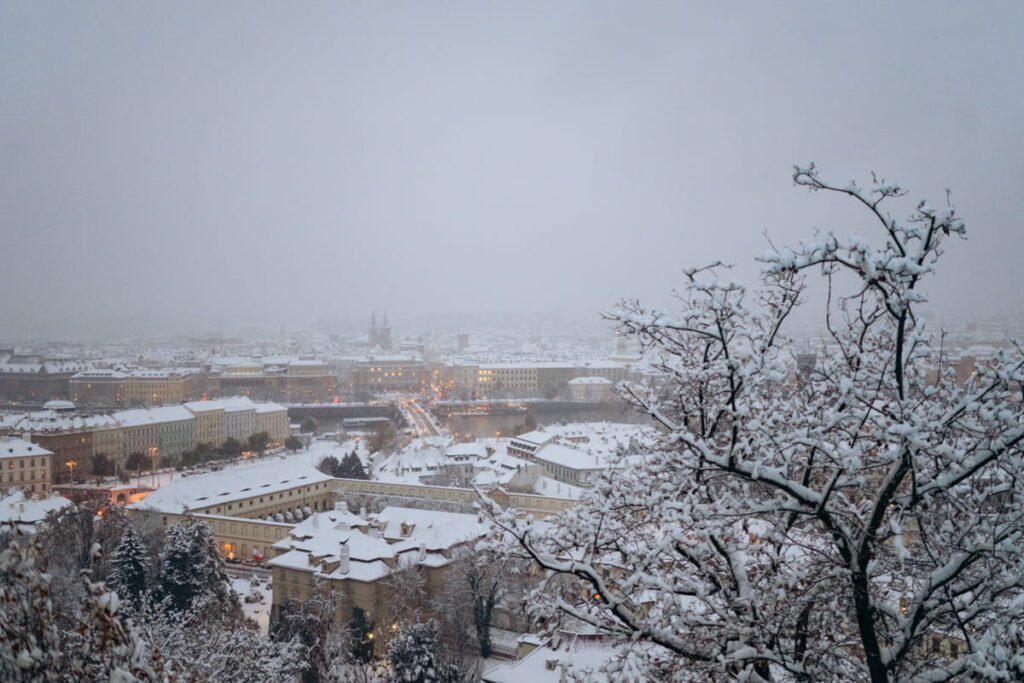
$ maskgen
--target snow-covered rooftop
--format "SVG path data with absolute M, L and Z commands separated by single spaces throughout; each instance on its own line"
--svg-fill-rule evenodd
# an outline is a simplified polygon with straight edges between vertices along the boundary
M 149 410 L 150 415 L 158 422 L 172 422 L 190 420 L 195 420 L 194 416 L 188 409 L 181 405 L 173 405 L 169 406 L 164 406 L 153 408 Z
M 255 412 L 258 414 L 263 414 L 273 412 L 287 411 L 286 407 L 276 403 L 268 402 L 264 403 L 255 403 Z
M 298 457 L 289 457 L 225 468 L 222 471 L 177 478 L 140 501 L 128 507 L 133 509 L 158 511 L 179 514 L 188 509 L 193 510 L 249 498 L 255 495 L 270 494 L 301 486 L 305 486 L 332 480 L 330 476 L 321 472 Z
M 159 422 L 149 409 L 132 409 L 117 412 L 112 415 L 123 427 L 136 427 L 141 426 L 154 425 Z
M 10 437 L 0 437 L 0 459 L 39 456 L 47 456 L 52 455 L 52 452 L 38 445 L 23 439 Z
M 22 491 L 16 491 L 0 499 L 0 524 L 13 523 L 24 533 L 32 533 L 35 529 L 37 524 L 45 519 L 48 513 L 61 509 L 71 504 L 70 500 L 61 496 L 52 496 L 45 498 L 31 498 Z
M 610 463 L 606 458 L 590 454 L 582 450 L 566 446 L 558 443 L 546 445 L 535 454 L 536 461 L 549 463 L 570 469 L 579 470 L 593 470 L 602 469 Z
M 568 384 L 575 385 L 610 385 L 613 383 L 609 379 L 597 376 L 586 376 L 574 378 L 568 381 Z
M 309 572 L 312 566 L 319 576 L 370 582 L 385 578 L 401 561 L 435 567 L 443 566 L 450 561 L 442 552 L 458 544 L 478 538 L 489 532 L 489 527 L 474 515 L 395 507 L 386 507 L 379 513 L 361 517 L 342 510 L 316 513 L 295 527 L 287 538 L 274 544 L 274 548 L 283 552 L 267 564 Z M 348 566 L 340 562 L 342 545 L 348 550 Z

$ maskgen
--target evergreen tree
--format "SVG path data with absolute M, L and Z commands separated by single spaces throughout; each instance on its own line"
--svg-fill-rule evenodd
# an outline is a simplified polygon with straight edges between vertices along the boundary
M 341 478 L 360 479 L 364 480 L 368 478 L 367 474 L 363 466 L 361 461 L 354 450 L 342 459 L 334 475 Z
M 193 574 L 197 588 L 196 598 L 204 598 L 223 604 L 229 602 L 228 581 L 213 532 L 209 525 L 204 522 L 191 524 L 187 529 L 188 543 Z
M 326 456 L 318 463 L 317 468 L 322 472 L 331 476 L 339 476 L 338 473 L 340 467 L 340 463 L 336 457 L 332 456 Z
M 146 581 L 149 564 L 149 553 L 144 541 L 132 525 L 126 524 L 122 533 L 121 540 L 113 555 L 111 581 L 111 585 L 121 597 L 138 606 L 141 597 L 146 588 Z
M 355 662 L 365 664 L 372 659 L 374 650 L 373 641 L 369 637 L 373 630 L 374 624 L 368 620 L 365 612 L 357 606 L 352 609 L 352 617 L 348 623 L 351 647 L 351 657 Z
M 211 601 L 215 603 L 226 605 L 230 602 L 226 576 L 213 533 L 205 522 L 193 523 L 186 520 L 168 527 L 164 552 L 162 556 L 159 581 L 161 593 L 171 610 L 184 611 L 201 601 Z
M 165 540 L 165 547 L 160 559 L 159 584 L 160 594 L 167 602 L 168 608 L 178 611 L 184 611 L 191 605 L 198 591 L 197 582 L 192 570 L 192 558 L 187 529 L 180 523 L 176 523 L 167 528 Z

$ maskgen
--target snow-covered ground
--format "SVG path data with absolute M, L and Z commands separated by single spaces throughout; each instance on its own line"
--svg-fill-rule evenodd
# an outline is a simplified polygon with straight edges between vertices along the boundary
M 365 468 L 369 461 L 369 454 L 366 444 L 366 439 L 361 437 L 352 437 L 339 442 L 328 438 L 320 437 L 311 442 L 308 448 L 299 451 L 292 455 L 286 456 L 296 458 L 305 457 L 315 467 L 324 457 L 332 456 L 340 461 L 345 456 L 354 451 L 357 455 Z
M 229 578 L 232 589 L 239 594 L 245 616 L 258 624 L 262 635 L 268 635 L 272 595 L 269 578 L 260 578 Z
M 144 488 L 159 488 L 173 480 L 175 476 L 181 476 L 181 473 L 177 473 L 172 469 L 167 469 L 158 471 L 154 473 L 147 473 L 140 475 L 135 475 L 130 477 L 128 482 L 123 484 L 119 482 L 115 485 L 119 487 Z

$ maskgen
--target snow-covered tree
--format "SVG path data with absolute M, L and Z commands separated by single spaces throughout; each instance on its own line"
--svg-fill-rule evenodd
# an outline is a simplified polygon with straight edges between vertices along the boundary
M 131 524 L 125 524 L 121 540 L 114 552 L 110 582 L 111 587 L 115 589 L 122 598 L 137 604 L 147 587 L 147 576 L 149 571 L 150 559 L 149 552 L 142 538 Z
M 126 683 L 137 681 L 156 681 L 155 675 L 146 663 L 147 648 L 132 625 L 121 617 L 119 597 L 116 592 L 109 591 L 103 583 L 91 581 L 88 576 L 83 576 L 88 592 L 76 631 L 66 635 L 62 651 L 64 655 L 60 668 L 64 680 L 115 681 Z
M 159 577 L 158 575 L 160 593 L 169 607 L 178 611 L 186 610 L 191 604 L 198 591 L 198 585 L 192 573 L 192 556 L 186 527 L 180 524 L 172 524 L 167 528 L 163 553 L 160 558 Z
M 642 467 L 632 466 L 598 482 L 582 503 L 544 526 L 508 511 L 494 511 L 495 518 L 552 577 L 574 576 L 580 589 L 571 597 L 540 591 L 534 607 L 540 615 L 567 614 L 637 645 L 612 666 L 616 677 L 765 681 L 874 681 L 1019 680 L 1024 654 L 1024 515 L 1019 508 L 1024 490 L 1021 347 L 1011 343 L 963 383 L 948 369 L 941 342 L 917 313 L 925 298 L 920 288 L 952 237 L 964 237 L 965 226 L 949 204 L 940 209 L 922 202 L 902 221 L 887 209 L 905 193 L 897 185 L 875 180 L 870 188 L 826 183 L 813 166 L 797 169 L 793 178 L 800 187 L 846 196 L 862 209 L 881 239 L 821 233 L 793 248 L 772 248 L 762 255 L 762 284 L 753 302 L 742 285 L 721 277 L 722 267 L 689 270 L 678 313 L 660 312 L 627 300 L 610 316 L 623 332 L 638 340 L 663 381 L 622 386 L 622 393 L 664 428 L 664 437 Z M 785 334 L 785 321 L 805 301 L 806 273 L 819 272 L 825 309 L 817 358 L 797 372 L 796 350 Z
M 102 680 L 124 682 L 157 680 L 145 663 L 146 646 L 120 614 L 118 595 L 107 590 L 103 583 L 91 581 L 90 570 L 81 570 L 79 580 L 84 583 L 85 595 L 80 612 L 68 616 L 71 626 L 63 629 L 59 624 L 51 591 L 51 574 L 45 570 L 41 536 L 16 538 L 0 554 L 0 680 L 14 682 Z M 93 562 L 99 560 L 100 546 L 97 542 L 92 549 Z
M 440 674 L 435 657 L 437 646 L 437 624 L 432 620 L 425 623 L 417 623 L 405 624 L 400 627 L 388 645 L 387 657 L 390 665 L 391 681 L 404 683 L 432 683 L 439 680 Z
M 192 560 L 193 576 L 199 588 L 200 594 L 206 599 L 221 604 L 227 604 L 230 599 L 227 576 L 219 553 L 215 536 L 210 526 L 204 522 L 188 525 L 188 542 Z
M 373 641 L 370 637 L 373 631 L 374 625 L 367 617 L 366 612 L 356 605 L 352 610 L 352 615 L 347 625 L 349 642 L 349 652 L 352 660 L 359 663 L 366 664 L 370 662 L 374 653 Z
M 390 611 L 397 622 L 414 621 L 425 611 L 428 596 L 427 589 L 427 578 L 425 570 L 418 564 L 407 557 L 400 557 L 396 567 L 391 572 L 385 581 L 388 589 Z
M 146 665 L 156 672 L 160 680 L 226 682 L 270 681 L 297 682 L 303 666 L 303 651 L 293 643 L 270 641 L 259 633 L 255 626 L 238 612 L 210 602 L 201 602 L 185 611 L 167 610 L 163 604 L 144 599 L 143 603 L 134 613 L 139 636 L 147 644 Z
M 273 628 L 273 636 L 276 641 L 283 643 L 293 643 L 302 653 L 302 681 L 312 683 L 321 680 L 330 663 L 335 657 L 343 659 L 345 652 L 333 652 L 331 647 L 337 606 L 335 597 L 324 590 L 315 590 L 308 600 L 302 601 L 293 599 L 283 606 Z
M 367 479 L 368 477 L 361 461 L 354 450 L 344 457 L 340 462 L 335 475 L 342 478 L 357 479 Z
M 212 530 L 205 522 L 196 522 L 187 519 L 167 527 L 164 551 L 161 556 L 158 581 L 161 594 L 169 608 L 180 611 L 188 609 L 198 601 L 211 601 L 226 605 L 230 600 L 226 577 Z
M 45 681 L 58 680 L 57 665 L 60 659 L 61 633 L 56 623 L 53 603 L 50 596 L 50 577 L 40 567 L 41 543 L 38 537 L 26 538 L 12 535 L 12 540 L 0 554 L 0 681 Z
M 318 462 L 317 467 L 320 471 L 331 476 L 340 476 L 336 473 L 339 471 L 340 463 L 336 457 L 332 455 L 327 455 Z

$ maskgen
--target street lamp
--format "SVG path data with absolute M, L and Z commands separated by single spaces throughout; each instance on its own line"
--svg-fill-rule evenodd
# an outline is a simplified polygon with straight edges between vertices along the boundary
M 73 477 L 73 469 L 78 463 L 73 460 L 68 460 L 65 464 L 69 469 L 69 483 L 74 484 Z
M 149 447 L 150 454 L 151 458 L 151 473 L 152 483 L 155 488 L 155 469 L 158 447 Z

